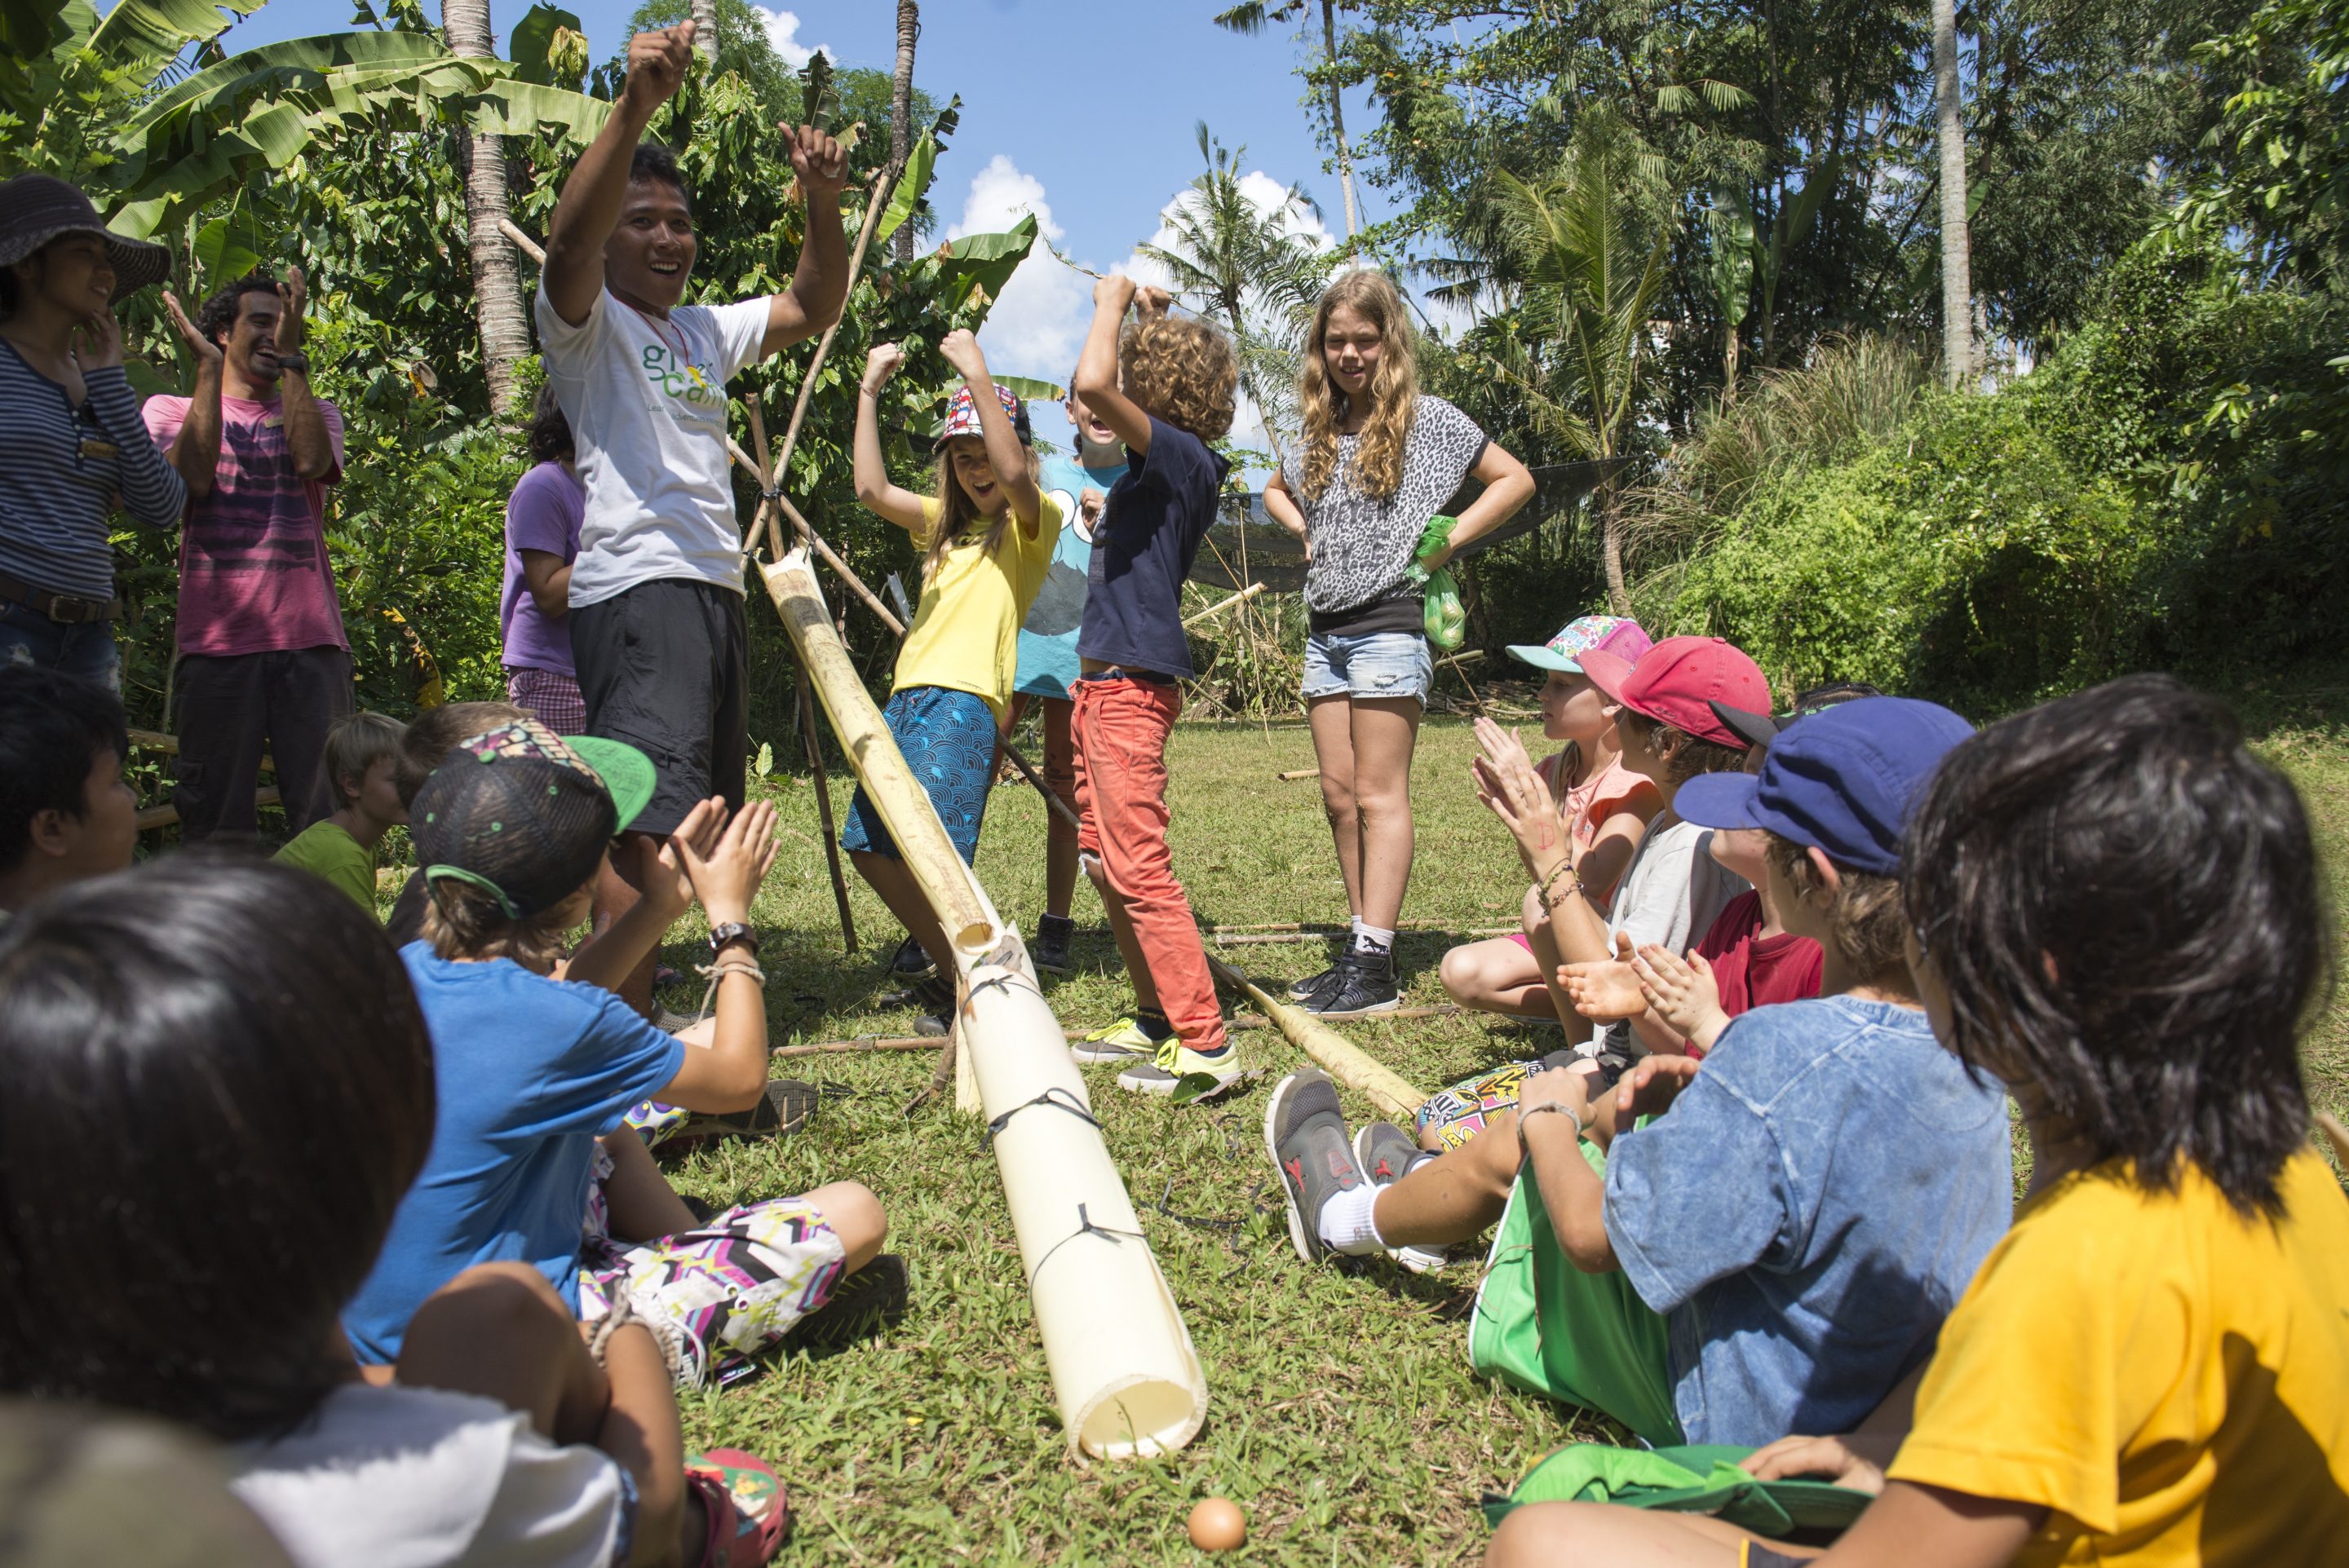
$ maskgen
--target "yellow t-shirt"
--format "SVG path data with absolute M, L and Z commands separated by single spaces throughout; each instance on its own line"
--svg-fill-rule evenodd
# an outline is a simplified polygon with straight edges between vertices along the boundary
M 2023 1208 L 1945 1323 L 1918 1398 L 1916 1425 L 1888 1473 L 1893 1479 L 2048 1507 L 2047 1524 L 2013 1561 L 2021 1568 L 2064 1563 L 2263 1568 L 2349 1561 L 2349 1202 L 2319 1155 L 2304 1150 L 2282 1172 L 2282 1219 L 2245 1221 L 2199 1170 L 2189 1168 L 2172 1196 L 2146 1193 L 2111 1166 L 2065 1178 Z
M 895 686 L 934 686 L 979 695 L 1000 723 L 1008 708 L 1017 670 L 1018 633 L 1050 569 L 1063 515 L 1050 494 L 1043 494 L 1033 536 L 1012 522 L 996 556 L 989 557 L 977 540 L 951 547 L 924 590 L 895 663 Z M 937 502 L 931 499 L 924 502 L 925 528 L 936 527 Z

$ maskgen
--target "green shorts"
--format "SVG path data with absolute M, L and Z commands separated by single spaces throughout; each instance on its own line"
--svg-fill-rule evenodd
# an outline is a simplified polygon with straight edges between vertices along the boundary
M 1673 1399 L 1665 1319 L 1642 1303 L 1621 1271 L 1586 1274 L 1561 1249 L 1528 1163 L 1520 1170 L 1497 1232 L 1470 1319 L 1468 1350 L 1475 1371 L 1554 1400 L 1599 1411 L 1657 1447 L 1684 1442 Z M 1579 1149 L 1594 1171 L 1605 1176 L 1605 1154 L 1587 1140 Z

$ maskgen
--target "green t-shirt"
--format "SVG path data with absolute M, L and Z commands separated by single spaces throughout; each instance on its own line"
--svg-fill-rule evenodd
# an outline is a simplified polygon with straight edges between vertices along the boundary
M 330 820 L 323 820 L 311 825 L 277 852 L 274 860 L 311 872 L 352 897 L 372 917 L 376 916 L 374 853 L 344 829 Z

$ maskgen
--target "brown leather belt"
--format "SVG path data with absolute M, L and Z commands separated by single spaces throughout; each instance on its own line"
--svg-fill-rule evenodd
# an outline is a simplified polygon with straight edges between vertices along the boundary
M 119 619 L 124 612 L 120 598 L 97 599 L 47 591 L 0 573 L 0 598 L 24 604 L 58 624 L 78 624 Z

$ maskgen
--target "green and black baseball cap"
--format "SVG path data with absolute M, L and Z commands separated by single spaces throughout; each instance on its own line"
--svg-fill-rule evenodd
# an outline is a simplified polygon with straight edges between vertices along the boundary
M 556 906 L 595 875 L 612 838 L 633 821 L 655 792 L 656 770 L 646 754 L 621 742 L 592 737 L 560 738 L 537 720 L 523 718 L 460 742 L 428 779 L 411 806 L 409 834 L 427 882 L 457 880 L 490 892 L 508 919 L 524 920 Z

